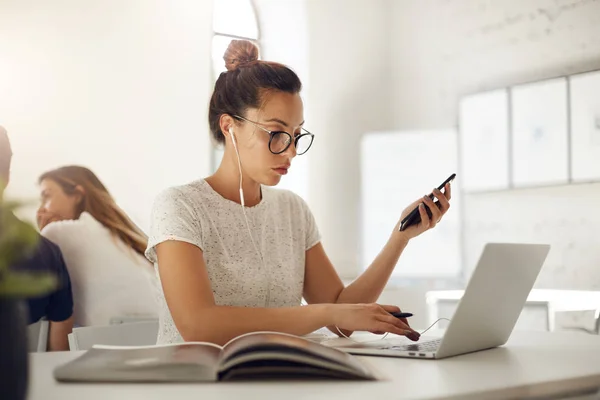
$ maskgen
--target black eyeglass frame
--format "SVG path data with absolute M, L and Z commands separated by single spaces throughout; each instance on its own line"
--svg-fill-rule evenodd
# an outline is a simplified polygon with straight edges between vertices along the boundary
M 287 132 L 283 131 L 272 131 L 267 129 L 262 126 L 257 122 L 249 120 L 243 117 L 237 115 L 233 115 L 233 118 L 253 124 L 256 127 L 266 132 L 270 135 L 268 146 L 269 149 L 272 154 L 281 154 L 287 150 L 293 141 L 296 149 L 298 141 L 303 137 L 310 137 L 311 139 L 310 143 L 307 147 L 306 150 L 301 153 L 297 153 L 297 155 L 301 155 L 306 153 L 310 148 L 314 140 L 314 134 L 302 127 L 300 128 L 307 133 L 303 133 L 293 138 L 292 135 Z M 272 150 L 271 145 L 274 137 L 281 134 L 285 134 L 288 138 L 287 143 L 283 150 L 276 152 Z

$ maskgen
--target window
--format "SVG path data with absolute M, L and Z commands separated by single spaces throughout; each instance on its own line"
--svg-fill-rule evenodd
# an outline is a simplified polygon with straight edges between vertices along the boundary
M 361 168 L 362 182 L 361 195 L 362 265 L 367 268 L 385 244 L 403 209 L 421 196 L 428 194 L 452 173 L 456 172 L 457 164 L 457 135 L 455 131 L 425 131 L 423 132 L 386 132 L 370 133 L 364 136 L 361 145 Z M 393 275 L 398 278 L 449 278 L 458 276 L 461 270 L 459 195 L 458 184 L 452 186 L 452 207 L 438 226 L 413 240 L 403 253 Z
M 226 70 L 224 64 L 223 55 L 231 40 L 236 39 L 245 39 L 259 43 L 259 30 L 255 8 L 252 0 L 217 0 L 214 3 L 213 22 L 212 57 L 213 84 L 221 73 Z M 222 146 L 214 144 L 211 163 L 213 172 L 217 169 L 220 163 L 223 153 Z

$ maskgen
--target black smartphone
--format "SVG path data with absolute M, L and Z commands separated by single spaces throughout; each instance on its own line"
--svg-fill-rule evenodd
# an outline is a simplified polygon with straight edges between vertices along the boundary
M 419 211 L 417 206 L 414 210 L 409 213 L 400 223 L 399 231 L 403 231 L 410 226 L 420 223 L 421 219 Z M 443 190 L 446 185 L 451 182 L 456 178 L 456 174 L 454 173 L 448 177 L 438 188 L 438 190 Z M 428 206 L 423 203 L 425 205 L 425 209 L 430 219 L 432 217 L 432 213 Z M 428 196 L 433 200 L 434 196 L 432 193 Z M 437 199 L 434 204 L 439 207 Z

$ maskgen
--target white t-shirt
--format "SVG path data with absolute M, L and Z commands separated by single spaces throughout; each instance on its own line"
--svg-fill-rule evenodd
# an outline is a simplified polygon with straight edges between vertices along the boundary
M 145 258 L 128 247 L 90 214 L 84 211 L 79 219 L 51 222 L 40 233 L 60 247 L 69 273 L 72 286 L 74 305 L 74 322 L 76 326 L 85 326 L 108 325 L 112 317 L 125 317 L 156 318 L 158 314 L 156 299 L 156 281 L 151 266 Z
M 241 205 L 222 197 L 204 180 L 198 180 L 186 185 L 170 188 L 162 192 L 155 201 L 152 214 L 149 242 L 146 257 L 155 264 L 158 276 L 158 266 L 154 247 L 164 241 L 173 240 L 191 243 L 202 250 L 216 305 L 248 307 L 279 307 L 300 305 L 303 292 L 305 265 L 305 252 L 320 241 L 320 236 L 313 216 L 305 202 L 291 191 L 262 187 L 262 200 L 257 206 L 245 208 L 249 225 L 248 229 Z M 182 342 L 182 338 L 175 326 L 160 286 L 159 291 L 159 325 L 158 344 Z M 260 254 L 255 249 L 252 238 Z

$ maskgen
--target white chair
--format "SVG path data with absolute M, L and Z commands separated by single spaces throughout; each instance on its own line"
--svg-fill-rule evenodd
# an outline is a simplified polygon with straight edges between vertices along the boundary
M 158 321 L 158 317 L 148 316 L 114 316 L 116 317 L 111 317 L 109 321 L 109 325 L 113 325 L 129 323 L 145 322 L 154 321 Z
M 46 319 L 42 319 L 37 322 L 29 325 L 27 334 L 28 336 L 28 352 L 47 352 L 47 345 L 49 329 L 49 323 Z
M 555 313 L 555 317 L 557 330 L 575 330 L 597 335 L 600 334 L 600 307 L 599 309 L 577 310 L 559 311 Z
M 95 326 L 74 328 L 71 334 L 68 335 L 70 351 L 87 350 L 97 344 L 102 345 L 127 346 L 139 346 L 152 345 L 156 344 L 158 329 L 158 320 L 152 320 L 143 322 L 127 323 L 103 326 Z

